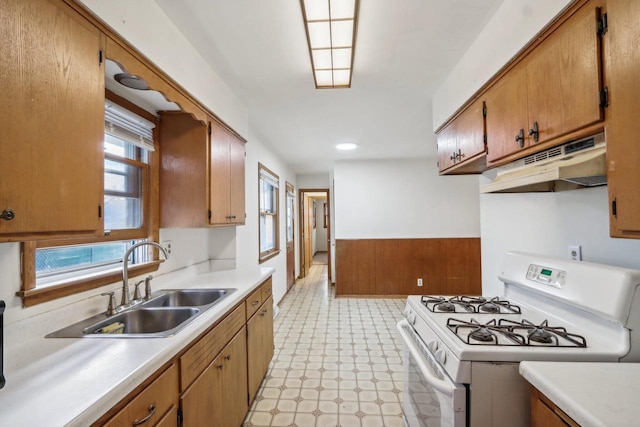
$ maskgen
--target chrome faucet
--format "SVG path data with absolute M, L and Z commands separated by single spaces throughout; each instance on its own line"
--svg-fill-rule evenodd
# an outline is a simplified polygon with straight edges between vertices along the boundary
M 149 241 L 145 241 L 134 244 L 130 247 L 125 254 L 123 258 L 123 283 L 121 304 L 119 308 L 123 309 L 129 307 L 131 303 L 129 292 L 128 279 L 128 259 L 131 253 L 137 248 L 141 246 L 148 245 L 156 247 L 163 253 L 166 259 L 168 259 L 168 255 L 165 249 L 159 244 L 155 242 Z

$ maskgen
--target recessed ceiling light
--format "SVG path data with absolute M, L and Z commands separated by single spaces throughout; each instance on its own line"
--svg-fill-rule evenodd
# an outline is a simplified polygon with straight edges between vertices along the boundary
M 343 151 L 353 150 L 357 148 L 357 144 L 353 143 L 340 143 L 335 145 L 336 149 Z

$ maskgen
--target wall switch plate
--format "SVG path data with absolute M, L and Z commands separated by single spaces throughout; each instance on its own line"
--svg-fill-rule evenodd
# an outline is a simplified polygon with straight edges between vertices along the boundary
M 422 278 L 418 278 L 417 281 L 417 285 L 418 287 L 422 287 L 423 285 L 423 280 Z
M 581 261 L 582 259 L 581 245 L 571 245 L 568 247 L 569 251 L 569 256 L 571 260 Z
M 162 241 L 161 245 L 165 250 L 168 253 L 166 254 L 171 254 L 171 247 L 172 241 L 170 241 L 172 240 Z

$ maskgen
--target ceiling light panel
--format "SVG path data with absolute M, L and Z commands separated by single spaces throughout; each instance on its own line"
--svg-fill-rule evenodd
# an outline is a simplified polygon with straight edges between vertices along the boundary
M 356 37 L 359 0 L 300 0 L 305 26 L 316 88 L 349 88 L 351 84 L 355 37 Z

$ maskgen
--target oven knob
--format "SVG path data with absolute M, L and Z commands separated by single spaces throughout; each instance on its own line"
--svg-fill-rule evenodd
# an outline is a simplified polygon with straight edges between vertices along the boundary
M 434 340 L 434 341 L 429 342 L 429 343 L 427 346 L 429 350 L 433 353 L 434 353 L 438 350 L 438 346 L 439 346 L 438 342 Z
M 437 351 L 435 355 L 437 361 L 444 365 L 446 361 L 446 351 L 443 349 L 441 349 Z
M 410 313 L 408 317 L 408 321 L 413 325 L 415 325 L 416 321 L 416 315 L 412 313 Z

